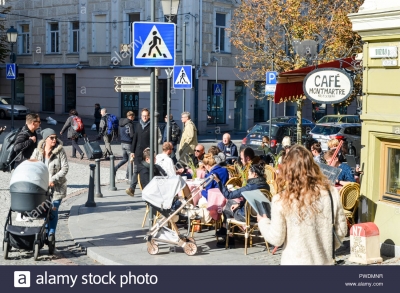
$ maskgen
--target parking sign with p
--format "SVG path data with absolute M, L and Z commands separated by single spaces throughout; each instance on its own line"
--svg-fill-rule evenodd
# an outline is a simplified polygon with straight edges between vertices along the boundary
M 277 72 L 275 71 L 270 71 L 266 72 L 266 80 L 265 91 L 265 95 L 274 95 L 275 93 L 277 81 Z

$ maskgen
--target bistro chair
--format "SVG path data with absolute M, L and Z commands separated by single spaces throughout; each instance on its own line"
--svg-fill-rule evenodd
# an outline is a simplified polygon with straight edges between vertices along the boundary
M 268 184 L 270 188 L 270 192 L 272 196 L 276 195 L 277 193 L 277 188 L 278 190 L 277 184 L 275 180 L 270 180 L 266 182 L 268 183 L 266 184 Z
M 240 187 L 242 187 L 242 182 L 240 178 L 236 177 L 234 177 L 230 178 L 226 183 L 225 186 L 232 185 L 235 187 L 235 186 Z
M 274 167 L 273 169 L 273 167 L 269 165 L 265 165 L 265 172 L 266 180 L 267 182 L 271 180 L 276 180 L 276 171 Z
M 230 179 L 231 178 L 236 177 L 240 176 L 239 175 L 235 167 L 236 166 L 231 165 L 227 165 L 229 166 L 226 166 L 227 171 L 228 171 Z
M 341 200 L 344 210 L 348 225 L 349 228 L 353 225 L 355 224 L 355 215 L 357 211 L 359 198 L 360 196 L 360 185 L 357 183 L 349 183 L 345 185 L 344 185 L 340 191 Z
M 248 239 L 250 240 L 249 245 L 252 246 L 253 244 L 252 237 L 258 237 L 263 238 L 258 228 L 258 224 L 256 220 L 253 219 L 257 217 L 257 213 L 246 200 L 245 207 L 245 222 L 239 221 L 233 218 L 227 219 L 227 225 L 228 235 L 237 235 L 245 237 L 245 250 L 244 252 L 247 256 Z M 271 202 L 272 197 L 271 193 L 265 189 L 259 189 Z M 265 240 L 266 248 L 270 254 L 269 244 Z M 226 250 L 228 247 L 229 241 L 229 237 L 226 237 Z M 234 233 L 235 227 L 237 227 L 239 231 Z

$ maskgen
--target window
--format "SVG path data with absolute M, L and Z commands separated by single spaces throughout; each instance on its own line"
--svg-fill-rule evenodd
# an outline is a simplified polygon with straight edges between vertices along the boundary
M 21 24 L 19 27 L 19 32 L 18 53 L 21 54 L 30 54 L 30 28 L 29 24 Z
M 207 93 L 207 113 L 208 117 L 207 118 L 208 124 L 226 124 L 226 116 L 225 114 L 226 110 L 225 103 L 226 99 L 225 82 L 223 81 L 218 81 L 218 83 L 222 85 L 222 93 L 218 96 L 214 95 L 214 87 L 215 81 L 208 81 Z
M 137 92 L 123 92 L 125 93 L 121 93 L 121 117 L 126 117 L 127 112 L 132 110 L 135 114 L 135 121 L 138 121 L 139 113 L 139 93 Z
M 49 23 L 49 34 L 50 32 L 49 41 L 48 53 L 58 53 L 60 52 L 59 45 L 60 40 L 59 39 L 59 24 L 57 23 Z
M 219 51 L 226 51 L 225 42 L 225 38 L 226 18 L 226 14 L 216 13 L 216 25 L 215 42 L 215 46 L 216 50 L 219 49 Z
M 18 74 L 15 85 L 16 87 L 16 95 L 15 104 L 18 105 L 25 105 L 24 96 L 24 74 L 20 74 L 22 73 Z
M 140 20 L 140 13 L 132 13 L 128 14 L 129 21 L 128 26 L 129 24 L 129 38 L 130 42 L 128 43 L 132 43 L 133 41 L 132 36 L 133 38 L 133 22 L 139 22 Z
M 400 202 L 400 146 L 397 144 L 384 142 L 382 145 L 383 147 L 383 151 L 381 163 L 381 170 L 385 170 L 382 173 L 384 177 L 383 180 L 383 185 L 381 188 L 384 200 Z
M 55 108 L 55 75 L 53 74 L 42 74 L 42 111 L 49 112 L 54 112 Z
M 71 22 L 70 27 L 71 31 L 70 40 L 70 52 L 74 53 L 78 53 L 79 51 L 79 22 Z

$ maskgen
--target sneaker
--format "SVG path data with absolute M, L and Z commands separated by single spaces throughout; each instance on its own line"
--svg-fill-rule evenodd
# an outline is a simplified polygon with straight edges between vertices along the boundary
M 216 235 L 222 237 L 226 237 L 227 233 L 227 229 L 225 227 L 221 227 L 220 229 L 216 231 Z
M 134 190 L 130 188 L 126 189 L 126 192 L 128 195 L 133 197 L 134 195 Z
M 80 155 L 80 160 L 82 160 L 84 156 L 84 155 L 83 151 Z

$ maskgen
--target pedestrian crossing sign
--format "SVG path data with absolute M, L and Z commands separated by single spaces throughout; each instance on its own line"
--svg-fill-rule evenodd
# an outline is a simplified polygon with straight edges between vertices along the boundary
M 217 83 L 215 84 L 214 85 L 214 95 L 216 96 L 220 96 L 222 93 L 222 84 Z
M 6 79 L 16 79 L 16 64 L 14 63 L 8 63 L 10 64 L 6 64 Z
M 173 79 L 174 81 L 173 88 L 178 89 L 191 89 L 192 87 L 192 66 L 190 65 L 180 65 L 178 66 L 174 66 Z
M 141 22 L 133 22 L 133 41 L 131 45 L 133 48 L 133 65 L 136 67 L 171 67 L 175 65 L 175 61 L 176 27 L 174 23 Z

